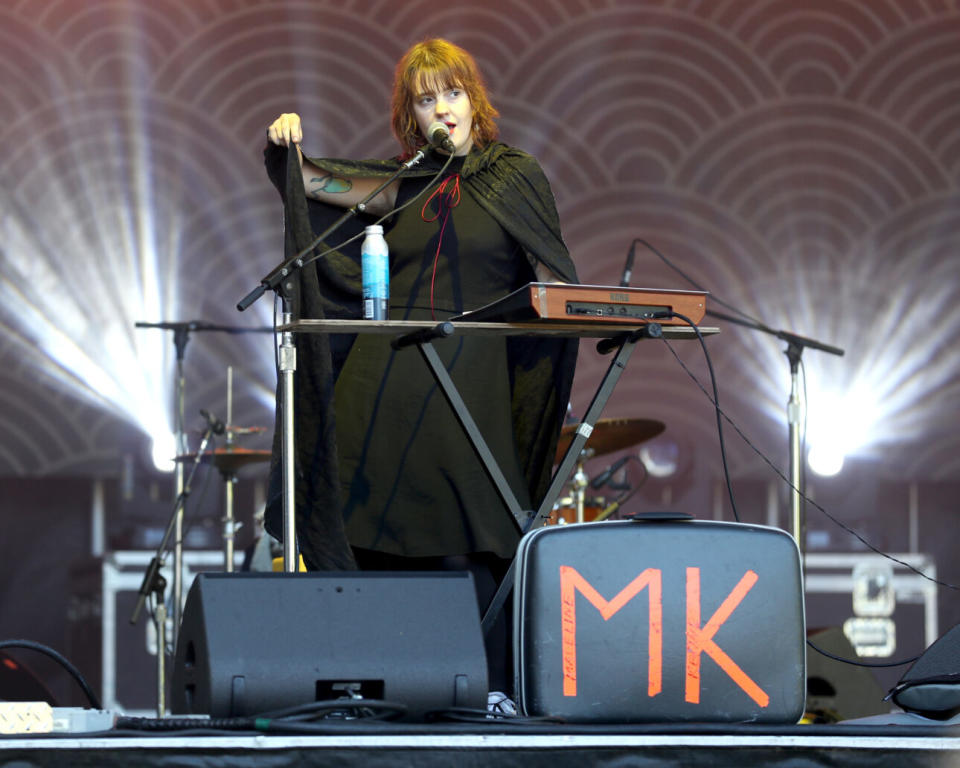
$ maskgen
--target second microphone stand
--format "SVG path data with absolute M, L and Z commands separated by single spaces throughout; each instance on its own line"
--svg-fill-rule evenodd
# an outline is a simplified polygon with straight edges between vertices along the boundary
M 790 393 L 787 403 L 787 411 L 789 450 L 789 462 L 791 531 L 797 543 L 802 557 L 805 552 L 805 519 L 803 501 L 805 494 L 805 479 L 802 470 L 801 439 L 801 423 L 804 404 L 800 397 L 799 370 L 801 358 L 805 347 L 840 356 L 845 354 L 843 349 L 826 344 L 782 330 L 776 330 L 762 324 L 712 310 L 706 310 L 707 315 L 772 335 L 788 344 L 784 353 L 789 361 L 791 382 Z
M 279 363 L 281 424 L 281 450 L 283 525 L 283 550 L 284 572 L 292 573 L 297 571 L 299 558 L 296 543 L 295 494 L 295 462 L 294 377 L 296 369 L 296 347 L 292 331 L 287 329 L 293 320 L 292 302 L 290 298 L 291 280 L 294 274 L 316 258 L 306 258 L 310 252 L 344 224 L 347 220 L 364 212 L 368 203 L 394 182 L 401 174 L 418 163 L 425 157 L 427 148 L 421 148 L 411 159 L 404 163 L 360 202 L 350 208 L 304 249 L 280 265 L 261 280 L 260 284 L 236 304 L 239 311 L 244 311 L 268 290 L 273 290 L 281 300 L 281 340 L 278 352 Z M 287 174 L 299 171 L 299 161 L 292 160 L 294 149 L 288 150 Z
M 173 510 L 162 539 L 144 575 L 139 592 L 138 600 L 130 619 L 130 624 L 136 624 L 146 600 L 152 593 L 155 597 L 154 619 L 157 635 L 157 718 L 165 717 L 166 704 L 165 700 L 166 620 L 165 595 L 166 580 L 161 573 L 169 540 L 175 529 L 179 538 L 181 530 L 184 509 L 194 475 L 205 453 L 215 431 L 213 425 L 208 425 L 192 465 L 189 476 L 175 501 Z M 174 622 L 174 632 L 178 631 L 178 625 Z M 180 614 L 175 610 L 174 617 Z

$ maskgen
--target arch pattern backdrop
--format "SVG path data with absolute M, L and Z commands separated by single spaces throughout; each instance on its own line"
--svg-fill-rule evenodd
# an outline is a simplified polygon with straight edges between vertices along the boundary
M 505 140 L 537 154 L 552 180 L 567 239 L 584 283 L 617 284 L 631 240 L 643 237 L 700 286 L 763 323 L 845 348 L 844 358 L 806 352 L 811 428 L 832 395 L 849 421 L 849 453 L 868 460 L 879 476 L 943 480 L 960 472 L 960 390 L 955 340 L 960 330 L 960 8 L 949 0 L 770 0 L 699 3 L 686 0 L 471 0 L 441 7 L 429 2 L 226 0 L 109 1 L 21 0 L 0 6 L 0 324 L 0 475 L 107 472 L 119 454 L 154 431 L 169 429 L 175 350 L 169 332 L 134 328 L 134 322 L 199 320 L 251 330 L 273 322 L 269 299 L 240 316 L 233 306 L 273 266 L 281 239 L 280 208 L 260 164 L 264 127 L 283 110 L 304 115 L 308 153 L 381 157 L 395 153 L 386 118 L 392 65 L 409 43 L 424 36 L 446 35 L 475 53 L 490 83 Z M 709 341 L 724 409 L 778 465 L 786 461 L 784 405 L 790 383 L 780 341 L 733 324 L 719 323 L 724 333 Z M 716 428 L 710 404 L 662 344 L 644 344 L 611 401 L 607 415 L 658 418 L 696 462 L 699 477 L 719 477 Z M 271 425 L 274 371 L 269 335 L 195 332 L 186 347 L 187 412 L 224 409 L 227 365 L 235 368 L 234 422 Z M 633 285 L 685 288 L 688 281 L 649 250 L 638 249 Z M 572 406 L 581 413 L 608 362 L 584 343 Z M 768 471 L 745 442 L 727 440 L 732 472 L 741 478 Z M 700 348 L 684 343 L 674 351 L 706 382 Z

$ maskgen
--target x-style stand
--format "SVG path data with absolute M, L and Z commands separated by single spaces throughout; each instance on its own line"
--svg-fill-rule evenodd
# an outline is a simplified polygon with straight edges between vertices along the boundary
M 463 429 L 481 464 L 522 535 L 545 524 L 579 456 L 629 360 L 638 341 L 643 338 L 696 338 L 693 329 L 682 326 L 665 327 L 653 322 L 625 330 L 622 324 L 615 325 L 599 322 L 583 324 L 544 320 L 532 323 L 464 322 L 442 322 L 438 324 L 416 321 L 302 320 L 283 327 L 282 331 L 336 333 L 374 333 L 395 335 L 392 345 L 395 349 L 416 346 Z M 455 333 L 470 335 L 528 335 L 602 338 L 597 347 L 601 353 L 616 352 L 589 406 L 553 476 L 551 483 L 537 511 L 523 510 L 433 345 L 433 341 L 451 336 Z M 515 559 L 485 613 L 482 623 L 483 634 L 488 634 L 501 610 L 515 582 Z M 699 328 L 701 335 L 717 334 L 716 328 Z

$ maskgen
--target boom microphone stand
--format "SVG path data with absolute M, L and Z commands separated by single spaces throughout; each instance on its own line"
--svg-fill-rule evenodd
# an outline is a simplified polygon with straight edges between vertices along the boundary
M 215 425 L 208 423 L 188 477 L 181 492 L 177 496 L 171 516 L 162 539 L 145 573 L 139 592 L 138 600 L 130 619 L 130 624 L 136 624 L 146 599 L 151 594 L 155 594 L 156 607 L 154 614 L 157 636 L 157 717 L 162 718 L 165 714 L 165 682 L 166 626 L 165 591 L 166 581 L 160 572 L 163 566 L 167 545 L 171 535 L 176 528 L 179 537 L 183 518 L 183 509 L 190 492 L 192 480 L 213 435 L 217 431 Z M 175 621 L 174 626 L 176 632 L 178 626 Z
M 184 427 L 184 412 L 185 388 L 183 368 L 186 347 L 191 332 L 202 331 L 215 331 L 235 334 L 254 332 L 273 332 L 273 328 L 246 328 L 218 325 L 200 321 L 188 321 L 184 322 L 135 322 L 135 328 L 149 328 L 173 331 L 176 355 L 176 369 L 174 385 L 175 434 L 175 457 L 185 456 L 188 452 Z M 182 607 L 183 580 L 182 527 L 182 509 L 174 525 L 173 604 L 173 624 L 175 632 L 179 629 Z M 184 465 L 177 460 L 175 468 L 175 499 L 180 499 L 184 491 Z
M 788 344 L 784 353 L 789 361 L 791 382 L 790 394 L 787 404 L 787 413 L 789 444 L 789 474 L 791 486 L 791 531 L 798 545 L 802 560 L 805 553 L 805 517 L 802 499 L 805 494 L 805 479 L 802 470 L 801 441 L 801 416 L 803 404 L 800 399 L 799 376 L 799 365 L 804 349 L 809 348 L 840 356 L 845 354 L 843 349 L 826 344 L 782 330 L 776 330 L 760 323 L 748 321 L 734 316 L 708 309 L 707 315 L 772 335 Z
M 801 554 L 801 562 L 805 551 L 805 520 L 801 500 L 805 493 L 805 481 L 802 470 L 800 423 L 802 407 L 799 392 L 799 364 L 804 348 L 808 347 L 839 356 L 845 355 L 843 349 L 829 345 L 785 331 L 773 329 L 759 322 L 707 309 L 704 314 L 772 335 L 788 343 L 785 353 L 790 364 L 791 390 L 787 405 L 787 417 L 789 428 L 789 466 L 791 489 L 791 528 Z M 661 253 L 658 249 L 642 238 L 635 238 L 630 245 L 623 275 L 621 286 L 629 285 L 637 243 L 642 244 L 656 255 L 669 267 L 678 273 L 697 290 L 705 290 Z

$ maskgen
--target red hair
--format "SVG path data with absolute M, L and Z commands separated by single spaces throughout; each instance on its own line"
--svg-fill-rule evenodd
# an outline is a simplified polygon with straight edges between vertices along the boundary
M 409 157 L 426 142 L 414 117 L 413 106 L 415 98 L 425 90 L 443 91 L 455 87 L 462 88 L 468 96 L 473 112 L 471 135 L 474 145 L 481 147 L 498 137 L 498 129 L 494 119 L 500 115 L 489 101 L 485 85 L 475 61 L 467 51 L 443 39 L 435 38 L 418 43 L 411 47 L 398 62 L 395 72 L 391 112 L 392 129 L 402 148 L 401 157 Z

